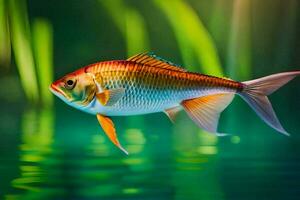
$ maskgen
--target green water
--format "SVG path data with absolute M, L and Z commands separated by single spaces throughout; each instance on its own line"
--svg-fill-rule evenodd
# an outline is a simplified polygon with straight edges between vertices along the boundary
M 234 135 L 226 137 L 217 137 L 201 131 L 189 120 L 185 114 L 181 114 L 175 125 L 172 124 L 163 113 L 131 117 L 115 117 L 114 119 L 122 144 L 130 153 L 129 157 L 125 155 L 111 144 L 103 133 L 94 116 L 79 112 L 57 100 L 55 109 L 40 109 L 28 108 L 20 113 L 18 111 L 2 113 L 0 151 L 0 191 L 1 199 L 133 199 L 298 199 L 300 192 L 300 154 L 299 146 L 300 140 L 298 119 L 286 118 L 292 112 L 292 108 L 277 110 L 286 128 L 293 134 L 290 138 L 277 133 L 260 121 L 250 109 L 240 100 L 236 98 L 232 106 L 225 112 L 221 121 L 221 130 L 231 130 Z M 235 127 L 230 127 L 231 120 L 235 123 Z M 7 106 L 1 109 L 7 111 Z M 240 112 L 244 115 L 237 116 Z M 236 109 L 238 113 L 232 113 Z M 278 100 L 276 104 L 282 101 Z

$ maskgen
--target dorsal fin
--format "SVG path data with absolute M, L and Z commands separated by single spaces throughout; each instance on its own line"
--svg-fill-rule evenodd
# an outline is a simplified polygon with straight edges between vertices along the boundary
M 127 61 L 131 61 L 139 64 L 148 65 L 154 67 L 160 68 L 173 70 L 176 71 L 186 72 L 186 70 L 180 67 L 180 66 L 165 60 L 157 56 L 152 53 L 140 53 L 142 54 L 138 54 L 127 59 Z

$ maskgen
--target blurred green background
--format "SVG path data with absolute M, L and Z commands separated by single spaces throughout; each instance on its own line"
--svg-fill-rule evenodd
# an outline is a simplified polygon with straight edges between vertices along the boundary
M 300 2 L 296 0 L 153 0 L 147 1 L 131 0 L 51 0 L 0 0 L 0 120 L 0 199 L 170 199 L 300 199 L 300 103 L 300 77 L 274 93 L 270 98 L 280 120 L 292 137 L 283 136 L 264 124 L 238 96 L 222 115 L 219 129 L 233 135 L 226 137 L 217 137 L 201 130 L 183 113 L 173 126 L 164 114 L 152 114 L 143 116 L 113 117 L 121 142 L 131 155 L 126 156 L 109 142 L 94 116 L 75 110 L 54 97 L 47 88 L 51 81 L 85 65 L 104 60 L 123 59 L 138 53 L 151 51 L 164 58 L 179 64 L 192 71 L 219 76 L 223 76 L 242 81 L 284 71 L 300 69 L 300 20 Z

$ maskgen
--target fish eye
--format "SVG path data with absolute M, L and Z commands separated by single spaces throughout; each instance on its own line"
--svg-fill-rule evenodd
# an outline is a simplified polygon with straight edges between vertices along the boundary
M 73 85 L 74 81 L 73 83 L 73 80 L 68 80 L 67 83 L 69 86 Z
M 75 83 L 77 82 L 73 81 L 75 80 L 69 79 L 65 81 L 65 85 L 66 89 L 70 89 L 70 90 L 74 88 L 75 87 Z

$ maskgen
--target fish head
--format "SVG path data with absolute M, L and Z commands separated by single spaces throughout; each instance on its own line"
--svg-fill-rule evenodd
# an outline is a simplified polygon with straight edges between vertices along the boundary
M 85 70 L 81 69 L 69 74 L 68 74 L 61 78 L 55 81 L 50 85 L 50 89 L 52 93 L 68 104 L 72 106 L 77 108 L 86 106 L 90 103 L 91 103 L 94 98 L 96 93 L 97 87 L 91 74 L 85 72 Z

